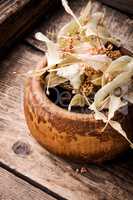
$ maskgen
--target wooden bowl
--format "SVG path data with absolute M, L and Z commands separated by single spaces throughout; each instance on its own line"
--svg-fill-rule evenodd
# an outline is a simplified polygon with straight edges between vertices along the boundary
M 49 100 L 44 91 L 41 82 L 37 78 L 33 77 L 28 79 L 25 89 L 24 104 L 25 115 L 28 126 L 32 134 L 40 144 L 44 146 L 47 150 L 57 155 L 74 160 L 79 162 L 83 161 L 88 162 L 92 162 L 94 163 L 112 159 L 129 148 L 129 145 L 125 139 L 118 133 L 108 125 L 104 133 L 101 133 L 101 129 L 106 125 L 101 121 L 96 121 L 93 114 L 85 114 L 75 113 L 69 112 L 59 107 Z M 123 127 L 128 134 L 129 139 L 132 135 L 131 122 L 131 118 L 130 113 L 126 116 L 117 114 L 116 118 L 120 121 Z M 45 66 L 43 64 L 38 68 L 42 68 Z

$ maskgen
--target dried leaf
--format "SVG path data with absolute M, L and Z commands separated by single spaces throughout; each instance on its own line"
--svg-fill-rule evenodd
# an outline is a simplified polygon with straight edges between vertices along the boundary
M 119 122 L 118 122 L 111 120 L 110 119 L 109 123 L 113 129 L 114 129 L 126 139 L 129 143 L 131 147 L 132 148 L 133 148 L 133 144 L 128 138 L 126 133 L 122 128 Z M 105 123 L 109 122 L 108 121 L 107 117 L 101 112 L 98 111 L 94 104 L 93 103 L 90 107 L 90 109 L 94 111 L 96 113 L 94 115 L 96 120 L 101 120 Z
M 127 103 L 126 102 L 122 102 L 120 97 L 116 97 L 115 95 L 111 95 L 110 98 L 109 108 L 108 115 L 108 123 L 110 120 L 111 119 L 114 117 L 115 112 L 121 108 L 122 107 L 127 105 Z
M 99 90 L 98 91 L 95 95 L 94 102 L 95 105 L 98 109 L 101 105 L 103 100 L 114 91 L 114 89 L 122 86 L 126 83 L 127 83 L 127 85 L 130 80 L 133 74 L 133 69 L 128 72 L 124 72 L 120 74 L 114 79 L 110 82 L 105 85 Z
M 111 76 L 114 77 L 122 72 L 126 71 L 128 70 L 127 66 L 129 62 L 130 63 L 133 59 L 132 57 L 128 56 L 124 55 L 126 56 L 121 56 L 121 57 L 113 61 L 112 62 L 105 72 L 104 77 L 105 75 L 105 79 L 107 76 Z
M 69 80 L 74 89 L 74 90 L 78 90 L 81 84 L 81 76 L 83 73 L 84 72 L 83 69 L 80 64 L 74 64 L 66 67 L 62 67 L 55 70 L 57 70 L 57 75 L 61 77 L 65 78 Z
M 105 13 L 97 12 L 95 13 L 91 16 L 91 20 L 89 20 L 87 24 L 83 27 L 86 29 L 86 34 L 89 38 L 90 35 L 90 37 L 95 36 L 100 39 L 103 44 L 104 44 L 108 41 L 109 41 L 113 44 L 119 47 L 121 44 L 120 40 L 114 37 L 112 37 L 108 31 L 108 29 L 100 22 L 103 22 L 104 14 Z
M 95 105 L 94 103 L 92 104 L 91 104 L 89 108 L 95 112 L 95 114 L 94 115 L 96 120 L 102 120 L 105 124 L 107 122 L 107 118 L 102 112 L 98 111 L 98 110 Z
M 67 0 L 62 0 L 62 4 L 66 12 L 71 15 L 79 26 L 81 29 L 82 27 L 78 19 L 73 12 L 69 6 Z
M 97 86 L 101 86 L 102 82 L 102 77 L 98 77 L 98 78 L 91 80 L 92 83 Z
M 70 34 L 70 36 L 71 36 L 75 35 L 78 30 L 79 30 L 79 26 L 77 24 L 73 19 L 72 21 L 63 26 L 58 33 L 58 42 L 60 45 L 62 37 L 64 39 L 68 39 Z M 67 44 L 67 41 L 64 43 Z
M 57 44 L 50 40 L 44 35 L 40 32 L 39 32 L 35 34 L 36 39 L 37 39 L 46 43 L 48 50 L 47 60 L 48 62 L 48 66 L 56 64 L 60 62 L 60 60 L 58 48 Z
M 69 65 L 71 65 L 75 63 L 82 63 L 84 62 L 80 59 L 72 55 L 68 55 L 70 56 L 67 56 L 58 64 L 56 68 L 63 67 Z
M 87 51 L 88 53 L 91 48 L 92 50 L 92 44 L 91 46 L 89 42 L 84 42 L 82 43 L 77 44 L 79 45 L 74 46 L 73 50 L 75 54 L 86 54 Z
M 45 81 L 46 79 L 46 84 L 50 86 L 48 87 L 51 88 L 59 85 L 67 81 L 67 79 L 60 77 L 55 73 L 57 72 L 52 72 L 46 76 Z
M 68 110 L 70 111 L 72 106 L 77 106 L 84 107 L 86 103 L 86 101 L 84 97 L 85 96 L 83 96 L 80 94 L 76 94 L 72 99 L 69 105 Z
M 85 31 L 86 29 L 86 34 L 87 36 L 96 35 L 97 37 L 97 26 L 98 26 L 100 21 L 101 21 L 104 16 L 104 14 L 100 12 L 97 12 L 93 14 L 92 15 L 90 19 L 86 25 L 84 27 Z
M 62 42 L 61 41 L 60 39 L 63 37 L 69 35 L 67 34 L 71 35 L 71 36 L 76 34 L 80 27 L 81 30 L 82 26 L 81 28 L 81 23 L 87 20 L 88 16 L 90 16 L 91 6 L 91 1 L 89 1 L 89 2 L 83 11 L 80 17 L 78 19 L 75 15 L 75 17 L 72 15 L 74 19 L 75 20 L 73 20 L 65 25 L 65 26 L 62 27 L 58 34 L 58 43 Z M 65 3 L 64 8 L 65 6 L 67 10 L 68 4 L 65 0 L 64 5 Z M 68 14 L 69 12 L 69 11 L 73 13 L 74 14 L 72 11 L 70 11 L 71 9 L 69 7 Z
M 130 145 L 130 146 L 133 150 L 133 144 L 128 138 L 126 133 L 122 128 L 119 122 L 111 120 L 110 121 L 109 123 L 112 127 L 113 128 L 118 132 L 127 140 Z
M 43 75 L 49 68 L 50 67 L 44 67 L 46 68 L 32 70 L 28 71 L 27 75 L 28 73 L 28 76 L 33 77 L 34 76 L 35 77 L 39 77 Z
M 99 111 L 101 111 L 105 109 L 107 110 L 109 107 L 109 103 L 110 97 L 109 96 L 106 98 L 105 99 L 102 103 L 101 107 L 100 107 Z
M 105 55 L 101 54 L 97 55 L 91 55 L 87 53 L 85 54 L 78 54 L 74 55 L 76 56 L 83 61 L 88 64 L 90 64 L 88 65 L 94 68 L 94 69 L 98 71 L 99 70 L 104 72 L 110 64 L 112 61 L 110 58 Z
M 93 2 L 89 1 L 85 8 L 81 13 L 81 16 L 82 20 L 86 20 L 91 14 L 92 3 Z

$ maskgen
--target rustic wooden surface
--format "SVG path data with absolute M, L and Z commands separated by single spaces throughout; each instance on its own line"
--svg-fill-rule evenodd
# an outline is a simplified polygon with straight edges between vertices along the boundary
M 3 48 L 6 47 L 6 48 L 14 41 L 23 34 L 24 34 L 26 30 L 27 30 L 37 21 L 40 16 L 44 15 L 47 10 L 52 6 L 57 3 L 58 0 L 37 0 L 39 1 L 33 0 L 8 0 L 4 1 L 0 1 L 0 49 L 3 53 Z
M 98 166 L 94 165 L 87 165 L 88 169 L 87 173 L 80 174 L 74 171 L 84 165 L 80 165 L 65 161 L 51 154 L 44 149 L 31 137 L 26 125 L 23 112 L 23 91 L 25 76 L 28 70 L 35 68 L 37 64 L 42 61 L 45 49 L 44 45 L 34 40 L 33 36 L 36 31 L 41 31 L 48 34 L 53 30 L 57 32 L 64 23 L 69 21 L 70 17 L 66 14 L 65 14 L 63 9 L 59 9 L 59 10 L 50 17 L 50 16 L 45 17 L 43 22 L 35 29 L 33 33 L 26 38 L 6 55 L 6 57 L 1 60 L 0 64 L 1 68 L 0 73 L 0 161 L 5 165 L 12 169 L 14 173 L 18 173 L 23 175 L 25 180 L 32 180 L 38 187 L 47 188 L 57 194 L 57 198 L 59 199 L 63 198 L 73 200 L 101 200 L 105 199 L 110 200 L 131 200 L 133 196 L 133 152 L 131 151 L 116 160 Z M 112 33 L 122 39 L 123 44 L 130 50 L 133 51 L 133 22 L 129 17 L 107 7 L 101 7 L 99 3 L 95 2 L 93 6 L 93 10 L 105 9 L 106 21 Z M 83 0 L 73 1 L 72 6 L 75 11 L 79 13 L 81 9 L 87 2 Z
M 40 190 L 34 187 L 30 184 L 17 177 L 11 173 L 2 168 L 0 168 L 0 199 L 3 200 L 55 200 L 55 198 L 54 198 Z
M 118 9 L 121 10 L 126 13 L 131 14 L 133 15 L 133 1 L 131 0 L 125 0 L 127 1 L 123 0 L 99 0 L 102 2 L 108 5 Z

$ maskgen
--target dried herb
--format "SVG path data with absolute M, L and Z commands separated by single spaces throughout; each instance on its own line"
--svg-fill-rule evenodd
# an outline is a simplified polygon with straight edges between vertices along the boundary
M 69 112 L 70 111 L 72 106 L 77 106 L 84 107 L 86 105 L 86 101 L 84 97 L 85 96 L 83 96 L 80 94 L 76 94 L 72 99 L 68 107 Z
M 72 107 L 80 106 L 86 108 L 88 103 L 89 108 L 93 111 L 96 120 L 102 120 L 105 124 L 104 131 L 108 124 L 123 136 L 130 144 L 132 148 L 133 145 L 120 125 L 117 121 L 113 121 L 116 111 L 128 105 L 128 102 L 133 103 L 133 90 L 132 92 L 133 83 L 132 79 L 133 75 L 133 58 L 127 55 L 123 56 L 122 55 L 119 47 L 121 44 L 120 40 L 111 36 L 104 24 L 104 13 L 98 12 L 91 14 L 91 2 L 89 2 L 79 18 L 78 19 L 69 6 L 67 0 L 62 0 L 62 4 L 66 12 L 72 16 L 72 21 L 62 27 L 57 36 L 57 41 L 56 43 L 50 40 L 41 33 L 36 33 L 36 38 L 44 42 L 47 46 L 48 51 L 47 54 L 48 65 L 43 69 L 34 71 L 29 73 L 30 75 L 41 76 L 46 72 L 45 83 L 47 87 L 46 93 L 49 94 L 49 88 L 59 87 L 69 92 L 70 98 L 68 109 L 70 111 Z M 106 116 L 103 111 L 106 109 Z

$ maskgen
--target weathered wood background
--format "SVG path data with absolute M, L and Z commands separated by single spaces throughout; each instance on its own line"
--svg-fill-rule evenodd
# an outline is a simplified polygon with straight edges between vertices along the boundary
M 133 1 L 131 0 L 125 0 L 127 1 L 123 0 L 99 0 L 104 3 L 120 10 L 126 13 L 128 13 L 132 15 L 133 15 Z
M 51 154 L 44 149 L 31 137 L 26 125 L 25 122 L 23 110 L 23 95 L 24 81 L 26 77 L 25 74 L 30 70 L 34 68 L 43 60 L 45 48 L 44 44 L 34 40 L 34 32 L 41 31 L 49 36 L 52 35 L 48 32 L 57 32 L 65 22 L 66 23 L 72 18 L 66 14 L 62 8 L 59 8 L 55 13 L 47 15 L 31 34 L 21 41 L 18 45 L 11 49 L 9 53 L 0 61 L 0 160 L 2 166 L 7 166 L 15 174 L 22 175 L 25 180 L 34 184 L 39 188 L 46 190 L 53 194 L 54 197 L 58 199 L 81 200 L 101 200 L 105 199 L 110 200 L 131 200 L 133 197 L 133 152 L 131 151 L 116 160 L 98 166 L 94 165 L 88 165 L 88 172 L 81 175 L 75 172 L 75 168 L 80 168 L 83 164 L 81 166 L 76 164 L 65 161 Z M 133 21 L 127 16 L 119 12 L 105 6 L 103 6 L 97 2 L 93 2 L 93 11 L 100 10 L 104 10 L 106 18 L 106 22 L 112 34 L 116 36 L 122 40 L 124 46 L 133 52 Z M 80 12 L 81 8 L 85 6 L 87 2 L 86 0 L 76 0 L 78 1 L 73 1 L 71 5 L 73 9 L 77 14 Z M 8 174 L 4 182 L 9 182 L 14 185 L 17 180 L 13 178 L 11 174 Z M 23 184 L 23 188 L 20 189 L 26 191 L 29 186 L 22 183 L 20 183 L 17 187 L 21 187 L 21 184 Z M 0 186 L 3 181 L 2 178 L 4 171 L 0 171 L 1 175 Z M 40 195 L 40 191 L 36 191 L 36 195 Z
M 3 200 L 9 200 L 10 197 L 10 200 L 30 200 L 55 200 L 55 198 L 54 198 L 49 195 L 48 195 L 42 191 L 34 187 L 30 184 L 25 181 L 24 181 L 21 179 L 20 179 L 14 175 L 12 173 L 8 172 L 2 168 L 0 168 L 0 199 Z
M 60 2 L 57 0 L 5 0 L 7 1 L 0 1 L 0 51 L 4 52 L 3 51 L 3 48 L 8 47 L 17 39 L 33 26 L 42 15 L 51 8 L 51 9 L 56 6 L 57 2 Z

